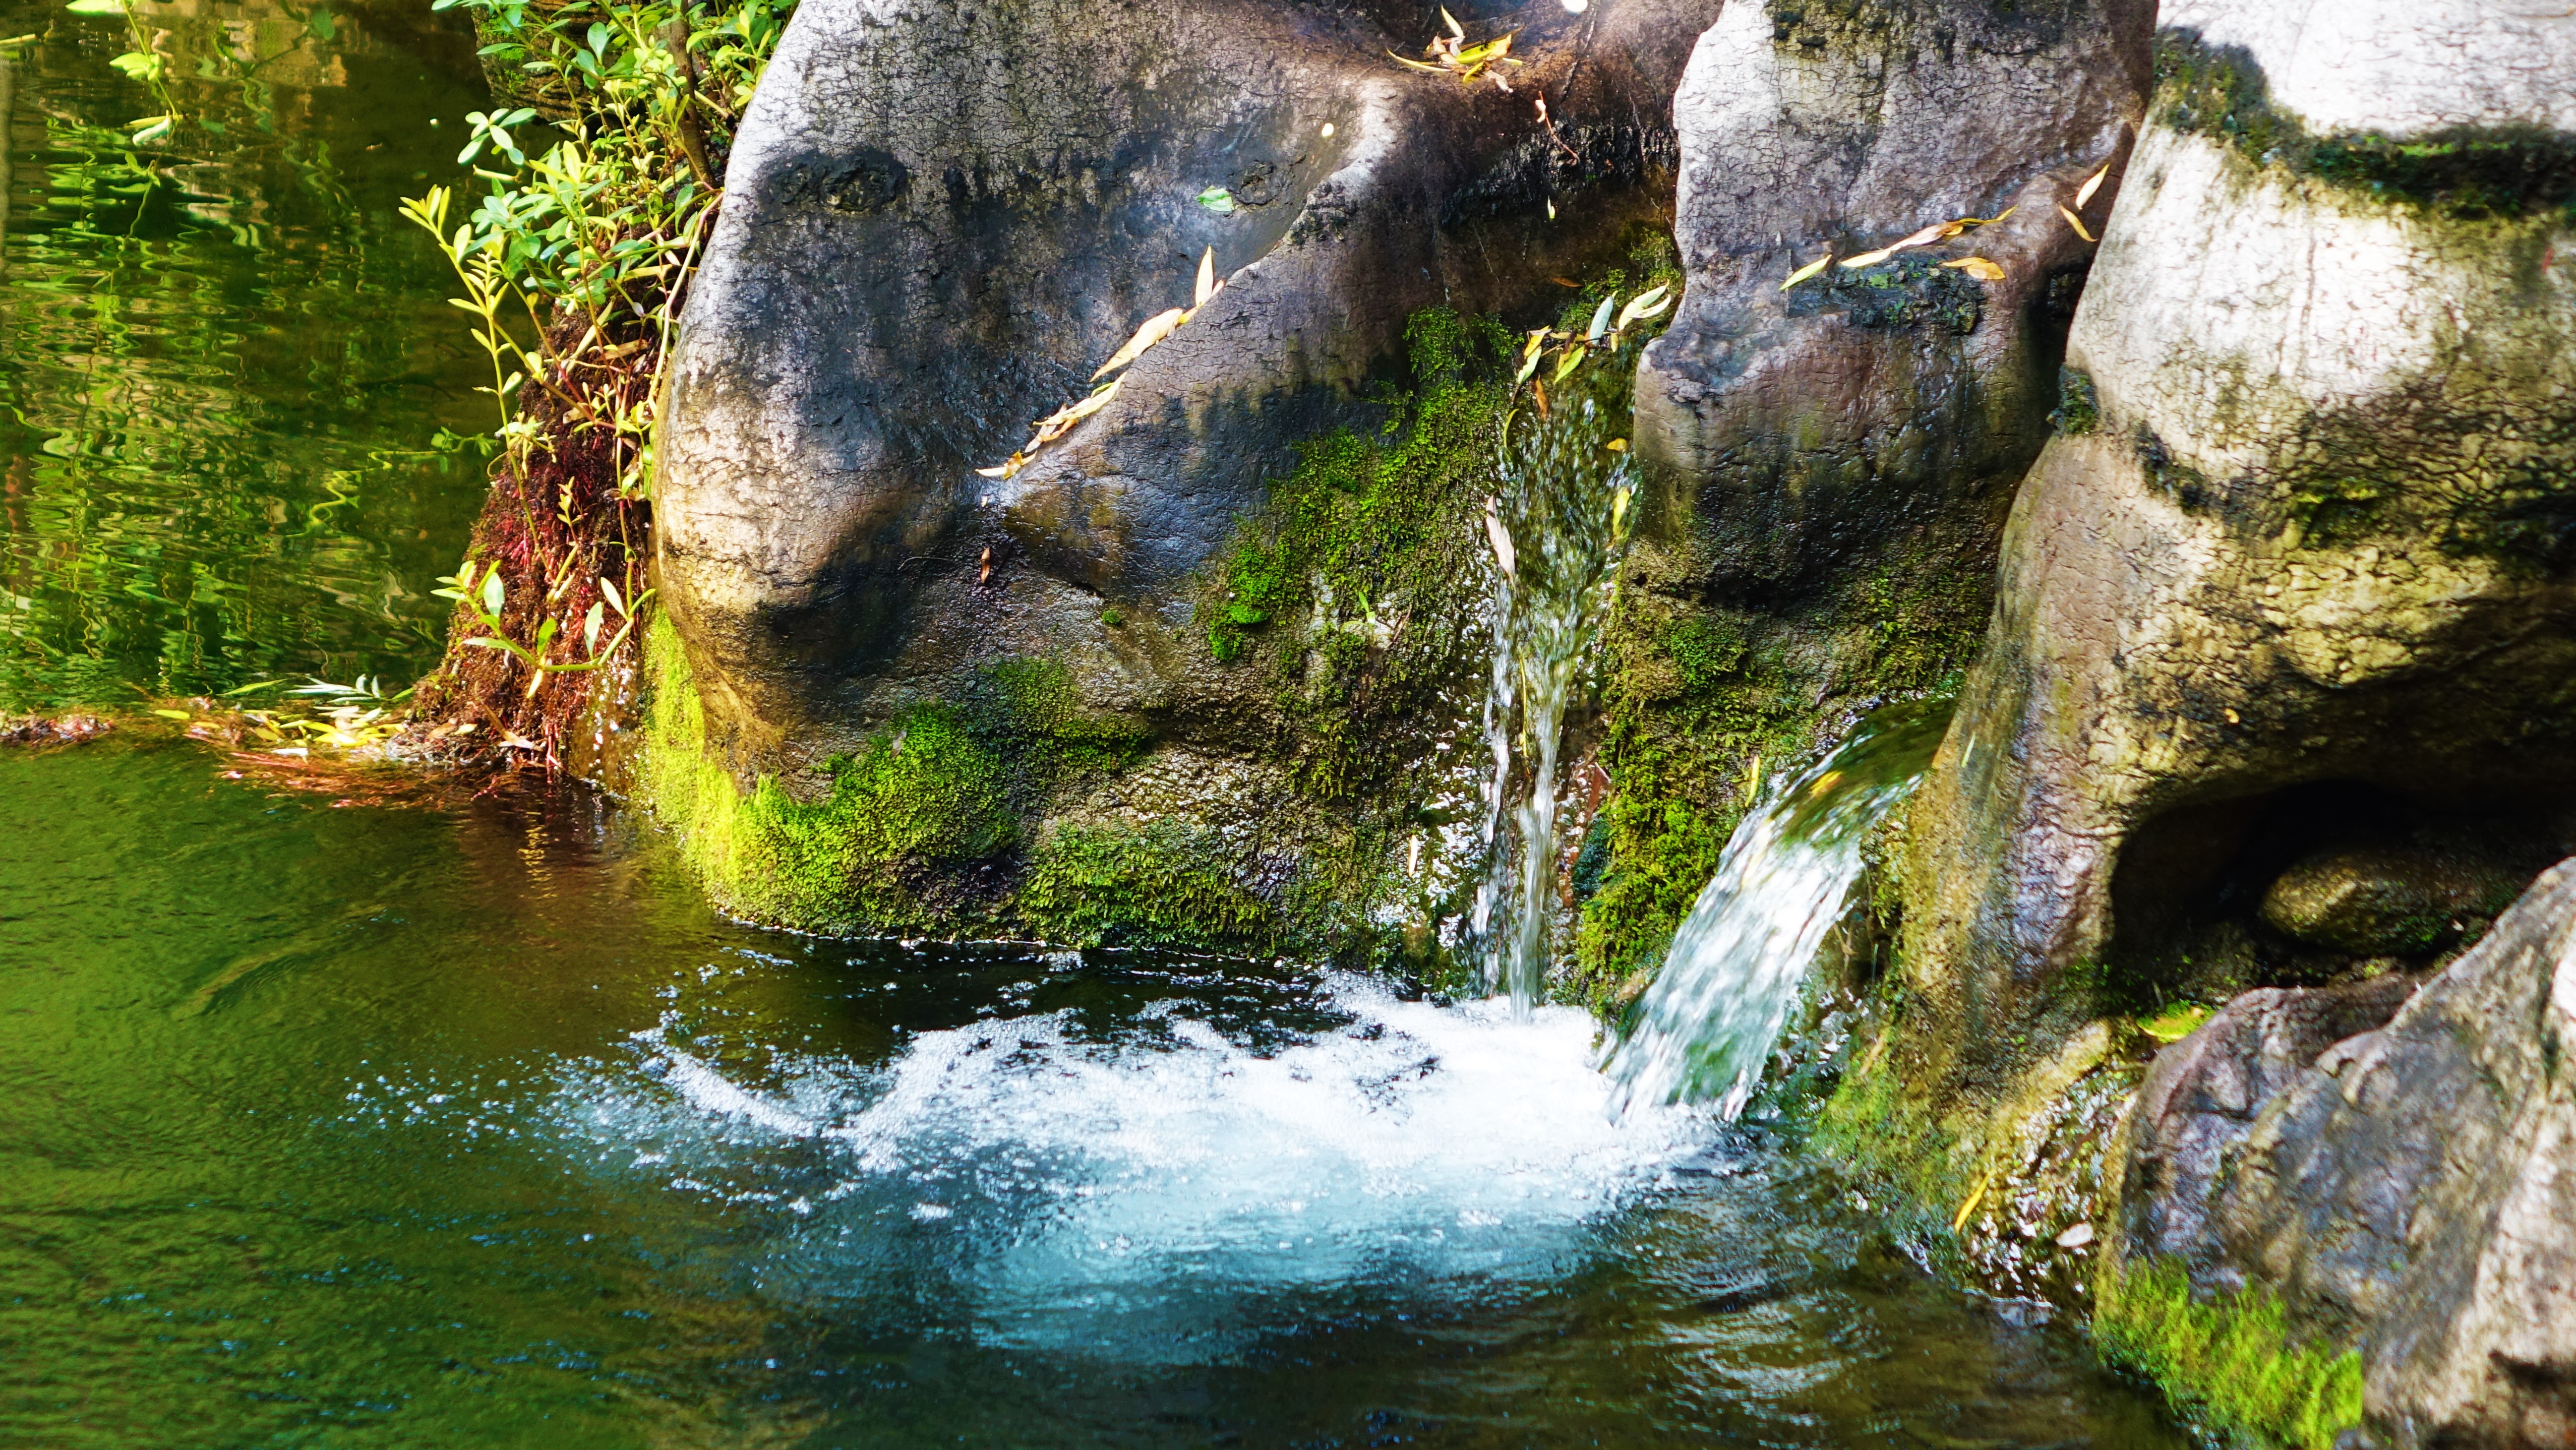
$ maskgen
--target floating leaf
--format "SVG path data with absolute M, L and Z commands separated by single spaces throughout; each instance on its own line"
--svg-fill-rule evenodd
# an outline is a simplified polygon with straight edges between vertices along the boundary
M 173 119 L 168 115 L 141 118 L 129 124 L 137 128 L 131 139 L 138 144 L 150 143 L 169 135 L 173 128 Z
M 1189 312 L 1180 308 L 1172 308 L 1151 318 L 1092 375 L 1094 381 L 1132 363 L 1146 351 L 1165 339 L 1186 320 Z
M 66 8 L 71 14 L 101 16 L 122 16 L 126 11 L 125 0 L 72 0 Z
M 1197 307 L 1202 306 L 1215 294 L 1219 285 L 1216 281 L 1213 262 L 1213 249 L 1211 245 L 1204 253 L 1199 265 L 1194 288 L 1193 311 Z
M 2057 209 L 2080 238 L 2089 243 L 2097 242 L 2097 238 L 2087 230 L 2080 218 L 2072 211 L 2061 205 Z
M 1962 271 L 1983 282 L 1999 282 L 2004 280 L 2007 274 L 2001 266 L 1982 256 L 1969 256 L 1943 262 L 1943 267 Z
M 1602 299 L 1589 323 L 1585 338 L 1587 343 L 1598 340 L 1608 329 L 1617 295 L 1614 291 Z
M 1209 210 L 1220 215 L 1230 215 L 1238 209 L 1237 200 L 1228 188 L 1221 186 L 1211 186 L 1196 196 L 1197 203 Z
M 1819 274 L 1832 262 L 1832 255 L 1830 251 L 1813 262 L 1799 268 L 1791 273 L 1779 289 L 1784 292 L 1798 284 Z
M 2079 211 L 2086 206 L 2095 194 L 2107 176 L 2109 166 L 2107 163 L 2082 184 L 2076 195 L 2075 206 Z

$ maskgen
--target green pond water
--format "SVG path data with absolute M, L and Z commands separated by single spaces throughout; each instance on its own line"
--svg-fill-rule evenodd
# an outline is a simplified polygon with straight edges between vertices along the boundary
M 712 914 L 660 839 L 579 787 L 524 784 L 407 807 L 279 788 L 208 748 L 133 728 L 84 747 L 0 754 L 0 1446 L 1794 1445 L 2179 1447 L 2150 1398 L 2102 1374 L 2075 1334 L 1941 1286 L 1848 1190 L 1683 1108 L 1611 1115 L 1586 1018 L 1403 999 L 1383 983 L 1297 967 L 978 945 L 844 943 L 752 930 Z M 460 554 L 480 487 L 417 449 L 439 425 L 471 427 L 470 375 L 431 254 L 394 224 L 395 197 L 453 173 L 458 117 L 482 102 L 469 40 L 416 7 L 154 6 L 193 102 L 226 127 L 159 172 L 135 169 L 117 137 L 149 104 L 107 61 L 125 46 L 117 21 L 10 4 L 7 122 L 7 239 L 0 260 L 1 707 L 126 701 L 293 674 L 413 676 L 434 658 L 442 617 L 426 591 Z

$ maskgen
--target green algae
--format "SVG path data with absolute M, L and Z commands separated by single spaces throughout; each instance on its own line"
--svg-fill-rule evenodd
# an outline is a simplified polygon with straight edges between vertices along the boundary
M 2121 1265 L 2107 1257 L 2097 1277 L 2094 1332 L 2106 1360 L 2151 1379 L 2192 1417 L 2229 1436 L 2300 1450 L 2330 1450 L 2342 1432 L 2361 1423 L 2364 1410 L 2364 1369 L 2358 1352 L 2296 1342 L 2281 1298 L 2261 1286 L 2204 1298 L 2196 1296 L 2184 1265 L 2166 1258 Z

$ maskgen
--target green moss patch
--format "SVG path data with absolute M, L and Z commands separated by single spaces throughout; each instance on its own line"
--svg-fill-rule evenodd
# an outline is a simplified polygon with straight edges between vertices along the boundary
M 2220 139 L 2258 166 L 2278 165 L 2378 200 L 2422 208 L 2459 220 L 2522 216 L 2557 209 L 2576 224 L 2576 137 L 2535 127 L 2457 128 L 2400 140 L 2369 133 L 2313 134 L 2299 117 L 2275 104 L 2260 64 L 2242 47 L 2207 45 L 2193 29 L 2177 28 L 2162 32 L 2158 39 L 2156 120 L 2169 127 Z
M 647 637 L 646 741 L 638 766 L 638 793 L 677 834 L 684 855 L 722 907 L 750 919 L 825 930 L 883 930 L 923 924 L 934 906 L 952 909 L 963 904 L 937 888 L 939 878 L 1004 852 L 1018 835 L 1001 760 L 973 731 L 965 711 L 945 705 L 920 706 L 835 765 L 831 790 L 818 800 L 800 801 L 767 776 L 746 793 L 707 750 L 704 713 L 684 651 L 669 621 L 657 617 Z
M 1261 955 L 1275 949 L 1282 931 L 1274 906 L 1243 888 L 1226 866 L 1231 853 L 1212 833 L 1162 825 L 1139 828 L 1065 824 L 1041 841 L 1015 902 L 1017 916 L 1040 938 L 1076 945 L 1154 947 Z
M 2294 1342 L 2281 1299 L 2260 1287 L 2207 1299 L 2195 1298 L 2188 1274 L 2180 1263 L 2161 1259 L 2122 1266 L 2106 1261 L 2099 1279 L 2094 1331 L 2106 1358 L 2154 1381 L 2190 1413 L 2222 1433 L 2301 1450 L 2330 1450 L 2340 1432 L 2361 1423 L 2365 1376 L 2359 1353 Z

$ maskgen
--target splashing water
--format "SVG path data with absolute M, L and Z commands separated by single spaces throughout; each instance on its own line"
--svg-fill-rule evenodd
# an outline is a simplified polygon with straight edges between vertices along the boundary
M 1635 470 L 1629 454 L 1612 448 L 1611 421 L 1590 401 L 1519 429 L 1502 453 L 1500 494 L 1489 502 L 1486 523 L 1498 560 L 1491 681 L 1482 730 L 1493 761 L 1485 835 L 1489 873 L 1480 887 L 1471 924 L 1485 948 L 1486 990 L 1508 990 L 1516 1013 L 1528 1014 L 1545 980 L 1552 899 L 1558 754 L 1565 714 L 1615 588 L 1615 568 L 1626 534 Z M 1525 773 L 1526 795 L 1513 802 L 1515 741 Z M 1515 833 L 1517 851 L 1507 850 L 1500 830 L 1507 813 Z
M 1551 1008 L 1514 1021 L 1497 1002 L 1446 1007 L 1398 1000 L 1377 980 L 1332 973 L 1302 1011 L 1339 1024 L 1265 1044 L 1186 994 L 1157 1002 L 1105 1037 L 1076 1010 L 1031 1013 L 921 1034 L 885 1065 L 774 1055 L 766 1067 L 721 1059 L 674 1014 L 631 1038 L 634 1061 L 569 1074 L 555 1102 L 562 1129 L 686 1193 L 788 1208 L 793 1229 L 766 1269 L 766 1291 L 787 1299 L 930 1295 L 972 1317 L 982 1343 L 1166 1364 L 1222 1358 L 1277 1327 L 1246 1320 L 1244 1296 L 1253 1291 L 1338 1292 L 1354 1284 L 1545 1281 L 1589 1253 L 1587 1229 L 1705 1150 L 1706 1121 L 1681 1109 L 1613 1118 L 1606 1083 L 1588 1067 L 1590 1020 L 1575 1008 Z
M 1802 981 L 1846 908 L 1865 867 L 1863 850 L 1868 834 L 1910 796 L 1947 723 L 1950 706 L 1945 700 L 1887 707 L 1870 715 L 1821 763 L 1765 797 L 1733 831 L 1714 874 L 1676 934 L 1661 971 L 1643 996 L 1605 1066 L 1622 1106 L 1712 1100 L 1725 1119 L 1742 1112 L 1798 998 Z

